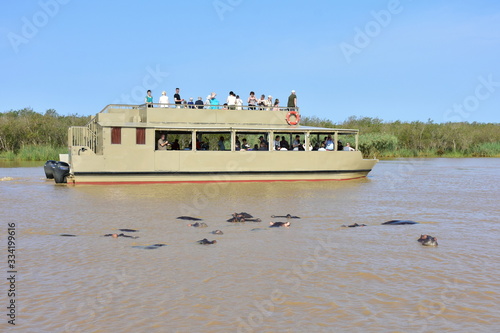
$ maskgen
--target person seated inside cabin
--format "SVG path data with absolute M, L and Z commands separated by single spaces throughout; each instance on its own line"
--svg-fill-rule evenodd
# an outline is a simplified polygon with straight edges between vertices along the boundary
M 331 135 L 328 135 L 325 141 L 325 149 L 328 151 L 333 151 L 334 149 L 334 143 L 332 138 Z
M 239 151 L 241 148 L 241 144 L 239 140 L 239 138 L 237 135 L 235 138 L 235 150 Z
M 259 144 L 255 144 L 253 148 L 254 152 L 255 151 L 259 150 Z
M 224 142 L 224 138 L 225 137 L 221 136 L 218 142 L 218 149 L 219 151 L 223 151 L 226 150 Z
M 281 142 L 280 138 L 281 138 L 280 136 L 276 136 L 276 138 L 274 142 L 274 150 L 278 150 L 278 152 L 281 148 Z
M 320 148 L 318 148 L 318 151 L 327 151 L 325 148 L 325 143 L 322 142 Z
M 345 148 L 344 146 L 343 151 L 355 151 L 355 149 L 351 147 L 349 142 L 347 142 Z
M 259 148 L 260 146 L 260 144 L 263 142 L 266 148 L 265 150 L 268 150 L 269 145 L 267 141 L 266 141 L 262 135 L 259 138 Z M 260 150 L 260 148 L 258 149 Z
M 195 105 L 196 105 L 198 109 L 203 109 L 204 107 L 204 103 L 202 99 L 202 97 L 198 97 L 198 99 L 199 100 L 195 101 Z
M 281 150 L 289 150 L 289 144 L 287 140 L 286 141 L 285 136 L 282 136 L 280 144 L 281 148 Z
M 319 148 L 319 144 L 317 143 L 313 146 L 312 151 L 317 151 Z
M 250 145 L 247 142 L 246 138 L 243 138 L 242 141 L 241 150 L 248 150 L 250 149 Z
M 292 144 L 292 147 L 294 151 L 296 151 L 300 150 L 301 143 L 300 142 L 300 137 L 301 136 L 297 135 L 296 134 L 295 139 Z
M 157 150 L 167 151 L 167 146 L 170 146 L 169 142 L 165 139 L 165 134 L 161 134 L 161 136 L 157 143 Z
M 207 138 L 205 137 L 200 143 L 201 150 L 209 150 L 209 142 Z
M 173 143 L 171 145 L 171 149 L 174 150 L 180 150 L 180 148 L 179 139 L 175 139 Z
M 338 151 L 342 151 L 344 148 L 344 147 L 341 141 L 339 140 L 337 144 L 337 149 Z
M 258 149 L 260 151 L 268 151 L 268 147 L 265 142 L 266 141 L 262 141 L 261 140 L 260 145 Z

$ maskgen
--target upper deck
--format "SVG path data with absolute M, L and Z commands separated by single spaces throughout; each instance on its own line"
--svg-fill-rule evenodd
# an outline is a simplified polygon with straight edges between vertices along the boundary
M 240 106 L 234 109 L 228 109 L 221 106 L 215 109 L 209 106 L 205 106 L 201 109 L 191 105 L 161 104 L 153 104 L 153 108 L 145 105 L 133 105 L 113 104 L 107 106 L 101 111 L 97 115 L 95 120 L 102 126 L 143 127 L 155 127 L 168 124 L 169 127 L 193 126 L 200 127 L 239 127 L 270 126 L 274 128 L 289 128 L 297 125 L 290 125 L 287 119 L 287 114 L 292 123 L 298 120 L 293 114 L 289 115 L 289 108 L 256 107 Z M 300 108 L 296 108 L 297 114 Z

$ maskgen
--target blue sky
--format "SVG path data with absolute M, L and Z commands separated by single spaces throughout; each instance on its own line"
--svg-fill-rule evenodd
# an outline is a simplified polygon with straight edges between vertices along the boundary
M 0 112 L 30 107 L 39 113 L 52 108 L 60 114 L 92 115 L 111 103 L 142 103 L 147 89 L 151 89 L 156 102 L 164 89 L 172 101 L 175 87 L 180 87 L 182 98 L 205 96 L 216 91 L 220 100 L 224 100 L 231 89 L 246 100 L 250 91 L 279 98 L 284 104 L 292 89 L 296 90 L 302 116 L 316 116 L 340 122 L 351 116 L 380 118 L 385 121 L 435 121 L 500 122 L 500 0 L 455 1 L 447 0 L 424 1 L 396 0 L 335 1 L 329 0 L 296 1 L 224 0 L 160 1 L 28 0 L 24 1 L 2 1 L 0 5 Z

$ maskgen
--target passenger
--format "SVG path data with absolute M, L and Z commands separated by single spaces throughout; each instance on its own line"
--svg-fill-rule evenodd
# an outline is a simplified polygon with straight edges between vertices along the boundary
M 224 103 L 222 109 L 224 110 L 228 110 L 228 104 L 226 103 Z
M 233 91 L 230 91 L 226 101 L 227 104 L 229 109 L 231 110 L 235 110 L 236 108 L 236 96 Z
M 214 92 L 213 94 L 212 92 L 212 97 L 210 101 L 211 109 L 219 109 L 219 101 L 216 97 L 217 94 Z
M 292 144 L 293 151 L 298 151 L 301 144 L 300 141 L 300 137 L 301 136 L 297 135 L 296 134 L 295 139 Z
M 275 111 L 279 111 L 280 107 L 279 109 L 279 99 L 276 99 L 273 106 L 272 110 Z
M 319 149 L 319 145 L 317 142 L 312 149 L 312 151 L 317 151 Z
M 171 149 L 174 150 L 180 150 L 179 139 L 175 139 L 173 143 L 171 145 Z
M 159 99 L 160 107 L 164 107 L 164 108 L 168 107 L 169 101 L 169 99 L 167 95 L 166 96 L 166 91 L 164 91 L 163 90 L 162 95 Z
M 268 95 L 268 99 L 266 100 L 266 104 L 267 110 L 271 110 L 273 106 L 272 96 L 270 95 Z
M 325 149 L 328 151 L 333 151 L 334 149 L 334 143 L 332 138 L 331 135 L 328 135 L 325 141 Z
M 280 136 L 276 136 L 276 138 L 274 142 L 274 150 L 280 150 L 281 147 L 281 143 Z
M 145 103 L 147 106 L 148 107 L 153 107 L 153 99 L 152 95 L 151 90 L 147 90 L 147 96 L 145 98 Z
M 201 150 L 209 150 L 209 140 L 206 138 L 204 138 L 201 142 L 200 144 Z
M 189 103 L 188 101 L 187 103 L 190 109 L 194 109 L 195 108 L 194 106 L 193 97 L 190 97 L 189 99 Z
M 342 151 L 344 147 L 341 141 L 339 140 L 337 143 L 337 149 L 338 151 Z
M 241 144 L 239 140 L 239 138 L 237 135 L 235 138 L 235 150 L 239 151 L 241 148 Z
M 254 110 L 256 109 L 255 106 L 257 103 L 257 97 L 256 99 L 255 94 L 252 90 L 248 99 L 248 110 Z
M 260 106 L 259 110 L 264 110 L 264 106 L 265 107 L 267 102 L 266 101 L 265 96 L 266 95 L 262 94 L 260 99 L 258 101 L 258 106 Z
M 282 136 L 281 143 L 280 141 L 281 150 L 289 150 L 289 144 L 287 140 L 286 141 L 285 136 Z
M 297 97 L 294 89 L 293 91 L 292 89 L 291 93 L 290 97 L 289 95 L 287 106 L 289 111 L 296 111 L 297 105 Z
M 167 146 L 169 146 L 170 145 L 168 141 L 165 138 L 165 134 L 161 134 L 161 136 L 158 142 L 157 146 L 158 150 L 167 150 Z
M 181 107 L 181 103 L 184 102 L 184 99 L 181 99 L 180 94 L 179 95 L 180 89 L 178 88 L 175 89 L 176 93 L 174 95 L 174 101 L 178 109 L 179 108 Z
M 203 97 L 198 97 L 198 99 L 199 100 L 195 101 L 195 106 L 196 104 L 198 109 L 202 109 L 204 108 L 204 104 L 202 98 Z
M 226 149 L 225 146 L 224 142 L 224 138 L 225 137 L 221 136 L 218 142 L 218 150 L 220 151 L 224 151 Z
M 258 150 L 261 151 L 268 151 L 268 148 L 265 142 L 266 141 L 261 141 L 260 144 L 260 146 Z
M 256 150 L 260 150 L 259 147 L 259 145 L 257 144 L 255 144 L 253 150 L 258 151 Z
M 187 108 L 187 101 L 183 101 L 182 104 L 182 108 Z
M 355 151 L 355 149 L 351 147 L 349 142 L 347 142 L 345 147 L 342 149 L 345 151 Z
M 243 137 L 242 142 L 241 150 L 248 150 L 250 149 L 250 145 L 247 142 L 246 138 L 244 138 Z
M 318 148 L 318 151 L 326 151 L 325 147 L 325 143 L 322 142 L 320 148 Z
M 212 94 L 211 94 L 207 96 L 205 103 L 205 105 L 210 106 L 212 97 Z
M 238 110 L 242 110 L 242 108 L 243 102 L 239 95 L 236 95 L 236 99 L 235 103 L 237 111 Z
M 259 138 L 259 143 L 260 141 L 259 145 L 260 147 L 260 143 L 264 142 L 264 144 L 266 148 L 267 151 L 269 146 L 269 145 L 267 141 L 266 141 L 262 135 Z

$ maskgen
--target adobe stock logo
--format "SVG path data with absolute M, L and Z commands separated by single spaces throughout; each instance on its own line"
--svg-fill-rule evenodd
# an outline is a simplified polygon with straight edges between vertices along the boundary
M 217 13 L 221 22 L 222 20 L 223 22 L 225 13 L 229 11 L 233 11 L 237 6 L 241 4 L 243 0 L 214 0 L 213 3 L 214 8 Z
M 387 9 L 383 9 L 379 11 L 371 11 L 371 16 L 375 19 L 368 21 L 365 25 L 363 30 L 358 27 L 354 27 L 355 34 L 352 45 L 343 41 L 339 46 L 348 64 L 351 63 L 353 54 L 360 54 L 362 50 L 369 46 L 373 38 L 378 36 L 382 33 L 382 28 L 386 28 L 392 21 L 393 16 L 401 13 L 403 10 L 399 0 L 391 0 L 387 5 Z
M 459 122 L 464 121 L 474 112 L 478 109 L 481 103 L 480 102 L 486 100 L 492 96 L 500 86 L 500 82 L 492 80 L 494 75 L 490 74 L 486 78 L 480 75 L 478 78 L 479 83 L 474 90 L 474 94 L 469 95 L 464 98 L 461 104 L 455 103 L 452 108 L 446 110 L 444 114 L 444 121 L 452 121 Z
M 59 12 L 61 5 L 66 5 L 72 0 L 42 0 L 38 2 L 41 9 L 34 13 L 30 19 L 25 16 L 21 17 L 22 25 L 20 34 L 13 32 L 8 33 L 7 37 L 15 53 L 19 53 L 19 47 L 24 44 L 28 44 L 30 40 L 37 36 L 41 28 L 45 27 L 50 21 L 50 19 L 55 17 Z

